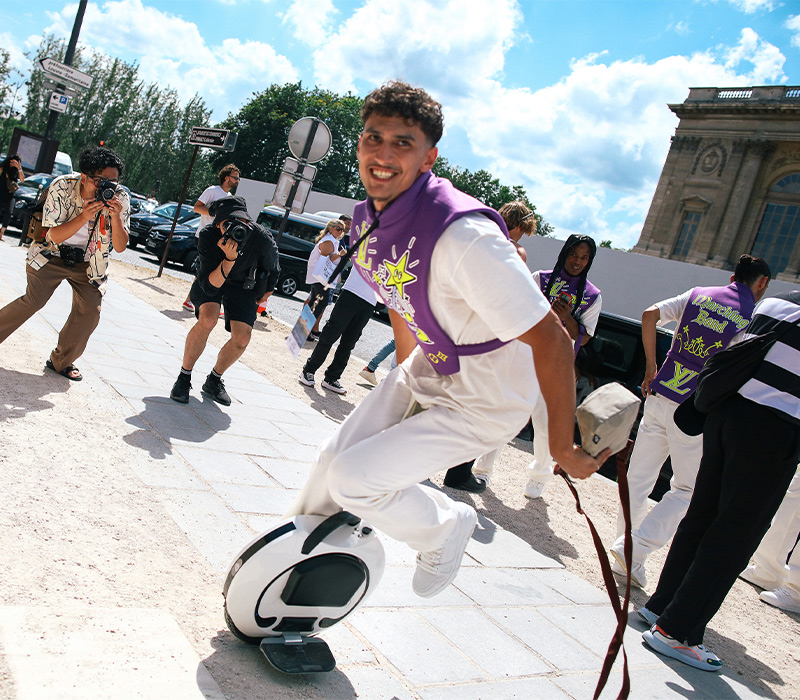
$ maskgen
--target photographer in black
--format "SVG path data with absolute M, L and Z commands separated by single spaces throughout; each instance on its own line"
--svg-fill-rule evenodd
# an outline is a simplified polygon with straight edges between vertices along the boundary
M 205 348 L 209 335 L 217 323 L 221 306 L 225 311 L 225 327 L 232 336 L 220 349 L 215 365 L 202 387 L 201 392 L 222 405 L 230 405 L 231 401 L 222 381 L 222 375 L 243 354 L 249 343 L 259 304 L 267 299 L 273 292 L 279 274 L 278 249 L 270 233 L 250 219 L 243 197 L 229 196 L 212 202 L 208 210 L 215 220 L 200 231 L 198 242 L 198 274 L 189 294 L 198 321 L 187 336 L 181 372 L 172 389 L 171 398 L 179 403 L 188 403 L 192 369 Z
M 121 253 L 127 248 L 130 208 L 128 193 L 116 186 L 123 171 L 123 162 L 113 150 L 103 147 L 85 149 L 79 156 L 80 172 L 57 177 L 49 186 L 42 216 L 42 225 L 47 231 L 44 243 L 31 244 L 27 258 L 27 288 L 25 294 L 0 309 L 0 343 L 45 305 L 60 284 L 66 279 L 74 292 L 71 312 L 58 337 L 58 343 L 46 363 L 46 367 L 73 381 L 80 381 L 83 377 L 73 363 L 82 353 L 99 322 L 102 297 L 105 291 L 110 247 Z

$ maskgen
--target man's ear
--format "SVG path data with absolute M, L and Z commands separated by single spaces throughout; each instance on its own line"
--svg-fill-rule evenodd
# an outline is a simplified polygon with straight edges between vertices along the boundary
M 434 145 L 428 152 L 420 168 L 421 173 L 427 172 L 431 170 L 438 156 L 438 148 Z

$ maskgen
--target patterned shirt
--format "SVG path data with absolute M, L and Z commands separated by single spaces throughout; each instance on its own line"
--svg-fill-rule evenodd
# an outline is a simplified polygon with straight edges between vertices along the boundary
M 50 185 L 43 211 L 42 226 L 48 229 L 71 221 L 81 214 L 83 207 L 80 173 L 73 173 L 56 178 Z M 89 223 L 89 238 L 87 252 L 89 265 L 87 272 L 90 282 L 104 293 L 111 242 L 111 218 L 110 211 L 106 209 L 101 217 Z M 116 195 L 123 204 L 121 217 L 125 230 L 129 232 L 130 204 L 127 192 L 120 188 Z M 52 242 L 48 234 L 44 247 L 51 253 L 57 252 L 57 245 Z

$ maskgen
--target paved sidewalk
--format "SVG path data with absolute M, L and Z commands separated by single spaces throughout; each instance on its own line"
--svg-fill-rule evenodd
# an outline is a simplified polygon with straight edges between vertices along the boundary
M 239 363 L 225 377 L 234 404 L 224 408 L 200 396 L 199 388 L 217 353 L 209 347 L 196 367 L 191 403 L 181 406 L 167 397 L 181 360 L 185 334 L 181 326 L 116 285 L 111 277 L 100 324 L 79 364 L 85 380 L 75 384 L 41 369 L 68 312 L 71 294 L 64 284 L 47 307 L 2 345 L 0 436 L 6 449 L 0 460 L 0 533 L 19 548 L 0 547 L 0 569 L 6 582 L 0 602 L 0 699 L 9 698 L 339 698 L 453 700 L 524 698 L 590 698 L 616 621 L 606 596 L 514 535 L 482 517 L 454 585 L 434 599 L 420 599 L 411 592 L 414 552 L 384 537 L 388 568 L 378 590 L 365 606 L 324 636 L 338 661 L 337 670 L 329 675 L 289 677 L 270 669 L 257 650 L 233 639 L 222 623 L 221 578 L 240 547 L 281 516 L 306 478 L 317 446 L 337 425 Z M 775 698 L 771 690 L 745 687 L 731 669 L 714 675 L 662 660 L 641 645 L 643 625 L 632 619 L 626 638 L 634 698 Z M 24 248 L 0 243 L 0 305 L 24 292 Z M 602 697 L 616 697 L 620 684 L 621 657 Z

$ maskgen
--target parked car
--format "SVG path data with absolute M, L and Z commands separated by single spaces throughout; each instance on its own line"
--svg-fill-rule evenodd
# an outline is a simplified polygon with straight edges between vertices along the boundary
M 12 198 L 12 206 L 10 222 L 10 226 L 23 230 L 31 213 L 32 208 L 42 189 L 50 184 L 56 175 L 44 173 L 36 173 L 26 177 L 24 183 L 17 189 Z
M 174 218 L 177 206 L 177 202 L 169 202 L 156 207 L 150 212 L 141 211 L 131 215 L 128 248 L 136 248 L 137 245 L 145 243 L 151 229 L 155 226 L 162 225 L 167 222 L 171 223 Z M 200 216 L 192 210 L 192 206 L 183 204 L 177 223 L 184 223 Z
M 167 261 L 182 265 L 187 272 L 192 272 L 197 255 L 196 233 L 201 219 L 197 217 L 182 224 L 176 224 L 170 246 Z M 146 241 L 145 245 L 147 252 L 151 253 L 161 260 L 169 233 L 172 227 L 171 222 L 152 227 Z
M 641 322 L 606 312 L 601 312 L 593 338 L 584 347 L 588 364 L 599 386 L 615 381 L 620 383 L 641 398 L 641 383 L 644 377 L 645 367 L 645 357 L 641 334 Z M 669 459 L 663 465 L 650 497 L 659 500 L 664 493 L 669 490 L 669 481 L 672 475 L 671 463 Z M 658 366 L 662 364 L 671 345 L 673 332 L 659 328 L 656 337 L 656 355 Z M 601 474 L 616 481 L 616 458 L 612 457 L 600 469 Z M 643 402 L 638 417 L 631 434 L 631 439 L 635 439 L 643 409 Z

